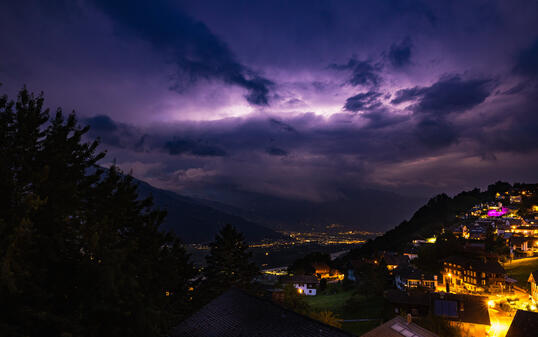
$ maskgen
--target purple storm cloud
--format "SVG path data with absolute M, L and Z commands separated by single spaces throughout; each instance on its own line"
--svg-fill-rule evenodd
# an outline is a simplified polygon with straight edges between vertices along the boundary
M 0 41 L 4 51 L 0 60 L 0 90 L 12 96 L 25 84 L 32 91 L 44 91 L 49 107 L 61 106 L 67 111 L 75 109 L 82 123 L 91 125 L 90 137 L 100 137 L 103 147 L 121 168 L 154 185 L 184 193 L 215 198 L 232 189 L 290 198 L 320 201 L 341 199 L 343 189 L 378 189 L 423 196 L 484 186 L 497 180 L 535 182 L 538 169 L 538 31 L 537 1 L 497 1 L 435 2 L 403 0 L 381 1 L 152 1 L 109 1 L 93 0 L 47 2 L 26 0 L 0 3 Z

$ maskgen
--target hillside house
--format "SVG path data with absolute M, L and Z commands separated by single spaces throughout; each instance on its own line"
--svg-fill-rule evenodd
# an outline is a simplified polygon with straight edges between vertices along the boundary
M 538 302 L 538 270 L 535 271 L 529 274 L 528 283 L 530 283 L 531 295 L 531 296 L 535 302 Z
M 458 292 L 464 291 L 475 292 L 497 292 L 511 290 L 511 283 L 507 282 L 507 277 L 504 268 L 496 261 L 487 261 L 467 258 L 462 256 L 453 256 L 443 261 L 443 268 L 442 272 L 443 278 L 443 282 L 446 286 L 446 291 L 449 292 L 453 291 Z
M 299 294 L 310 296 L 315 296 L 319 287 L 320 281 L 316 276 L 312 275 L 295 275 L 288 278 L 284 283 L 292 284 L 297 290 Z
M 406 269 L 398 270 L 395 274 L 395 284 L 398 289 L 403 290 L 413 288 L 424 288 L 434 290 L 437 288 L 438 282 L 438 276 L 431 273 L 423 272 L 420 270 L 412 268 L 404 268 Z
M 432 311 L 435 316 L 447 320 L 449 324 L 460 329 L 466 336 L 485 336 L 488 331 L 491 324 L 487 305 L 488 297 L 482 296 L 465 295 L 457 294 L 444 294 L 436 293 L 432 295 Z

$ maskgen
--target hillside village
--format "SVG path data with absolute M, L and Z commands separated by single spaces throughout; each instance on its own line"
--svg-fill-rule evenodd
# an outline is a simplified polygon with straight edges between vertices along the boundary
M 334 310 L 336 325 L 359 335 L 369 330 L 384 329 L 381 322 L 400 316 L 436 334 L 443 336 L 518 336 L 510 326 L 515 324 L 525 326 L 537 320 L 538 282 L 538 190 L 535 185 L 513 185 L 496 192 L 490 200 L 484 200 L 456 214 L 449 224 L 430 236 L 417 235 L 397 250 L 375 250 L 370 248 L 333 259 L 327 256 L 313 254 L 297 261 L 285 271 L 265 273 L 266 279 L 279 280 L 271 289 L 273 300 L 286 305 L 286 287 L 292 286 L 300 297 L 304 297 L 306 303 L 319 310 Z M 520 323 L 521 317 L 530 318 L 527 323 Z

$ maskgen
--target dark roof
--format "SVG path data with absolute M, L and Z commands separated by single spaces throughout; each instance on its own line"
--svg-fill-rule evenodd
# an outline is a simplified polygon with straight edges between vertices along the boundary
M 279 306 L 273 303 L 248 294 L 240 290 L 232 288 L 209 303 L 193 315 L 174 328 L 171 334 L 172 337 L 244 337 L 248 336 L 265 337 L 279 337 L 283 336 L 298 337 L 306 336 L 335 337 L 348 337 L 352 336 L 344 331 L 322 323 Z
M 460 265 L 467 269 L 467 268 L 472 267 L 472 269 L 478 272 L 483 272 L 500 274 L 504 274 L 506 273 L 503 267 L 496 261 L 488 261 L 484 262 L 483 260 L 476 259 L 472 259 L 461 256 L 453 256 L 446 259 L 445 262 L 456 263 L 454 264 Z
M 429 302 L 430 302 L 428 294 L 421 292 L 405 292 L 398 290 L 394 289 L 390 289 L 385 291 L 384 296 L 389 303 L 396 304 L 412 305 L 425 306 L 429 306 Z
M 401 276 L 399 277 L 403 280 L 429 280 L 434 281 L 435 279 L 434 274 L 432 273 L 422 271 L 417 269 L 411 268 L 406 268 L 399 271 L 396 273 Z
M 423 328 L 416 324 L 412 322 L 408 323 L 405 319 L 400 316 L 396 316 L 396 317 L 379 326 L 363 335 L 361 337 L 402 337 L 409 336 L 416 337 L 414 336 L 429 337 L 437 337 L 439 336 L 430 331 Z
M 484 296 L 480 296 L 456 294 L 436 294 L 432 296 L 433 313 L 437 316 L 445 318 L 450 320 L 459 321 L 467 323 L 490 325 L 490 319 L 487 304 L 488 298 Z
M 318 284 L 320 283 L 317 277 L 313 275 L 294 275 L 287 278 L 286 278 L 284 282 L 289 283 L 306 284 L 304 283 L 311 284 Z
M 522 310 L 517 310 L 512 322 L 507 332 L 506 337 L 520 337 L 535 336 L 538 330 L 538 313 L 531 312 Z

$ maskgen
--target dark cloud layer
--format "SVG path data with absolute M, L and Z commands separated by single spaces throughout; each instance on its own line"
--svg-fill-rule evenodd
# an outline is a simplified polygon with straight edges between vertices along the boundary
M 538 80 L 538 37 L 529 47 L 524 49 L 518 54 L 516 63 L 514 67 L 514 70 L 516 73 L 526 77 L 530 77 Z
M 358 94 L 347 99 L 344 108 L 349 111 L 355 112 L 360 111 L 366 111 L 374 109 L 380 106 L 381 104 L 378 99 L 382 94 L 377 92 L 372 91 L 368 91 L 370 92 L 362 93 Z
M 413 45 L 412 44 L 411 39 L 408 37 L 399 43 L 393 44 L 390 48 L 388 56 L 391 63 L 393 67 L 400 68 L 410 64 L 411 62 L 411 54 Z
M 44 90 L 50 107 L 76 108 L 83 123 L 91 126 L 89 138 L 98 138 L 120 166 L 159 187 L 218 199 L 224 190 L 239 190 L 299 199 L 320 200 L 342 198 L 342 187 L 358 190 L 365 187 L 411 193 L 453 192 L 498 180 L 536 181 L 538 166 L 538 52 L 536 2 L 445 1 L 435 2 L 408 0 L 345 0 L 336 2 L 320 0 L 226 1 L 115 1 L 93 0 L 44 2 L 23 0 L 0 3 L 0 42 L 5 51 L 0 59 L 0 80 L 11 95 L 25 83 L 33 91 Z
M 247 101 L 256 105 L 268 105 L 269 88 L 273 83 L 269 80 L 260 76 L 237 61 L 225 43 L 213 34 L 207 26 L 184 13 L 176 6 L 167 0 L 151 1 L 117 1 L 93 0 L 96 6 L 104 11 L 122 28 L 126 29 L 128 33 L 133 33 L 143 39 L 148 41 L 158 49 L 171 55 L 173 61 L 178 67 L 174 89 L 181 90 L 187 85 L 199 79 L 218 79 L 245 88 L 249 92 L 246 96 Z
M 418 100 L 418 102 L 413 108 L 416 113 L 425 113 L 446 114 L 454 112 L 461 112 L 470 109 L 483 102 L 490 95 L 492 88 L 492 81 L 488 79 L 473 79 L 463 80 L 460 76 L 456 75 L 455 76 L 445 77 L 428 87 L 415 87 L 398 91 L 391 103 L 398 104 L 405 102 Z
M 381 81 L 381 78 L 378 73 L 381 69 L 381 64 L 373 64 L 369 61 L 362 61 L 351 58 L 346 65 L 345 63 L 341 65 L 337 64 L 332 64 L 329 68 L 342 71 L 346 70 L 351 72 L 351 76 L 348 81 L 352 85 L 356 86 L 360 85 L 365 86 L 378 86 Z

